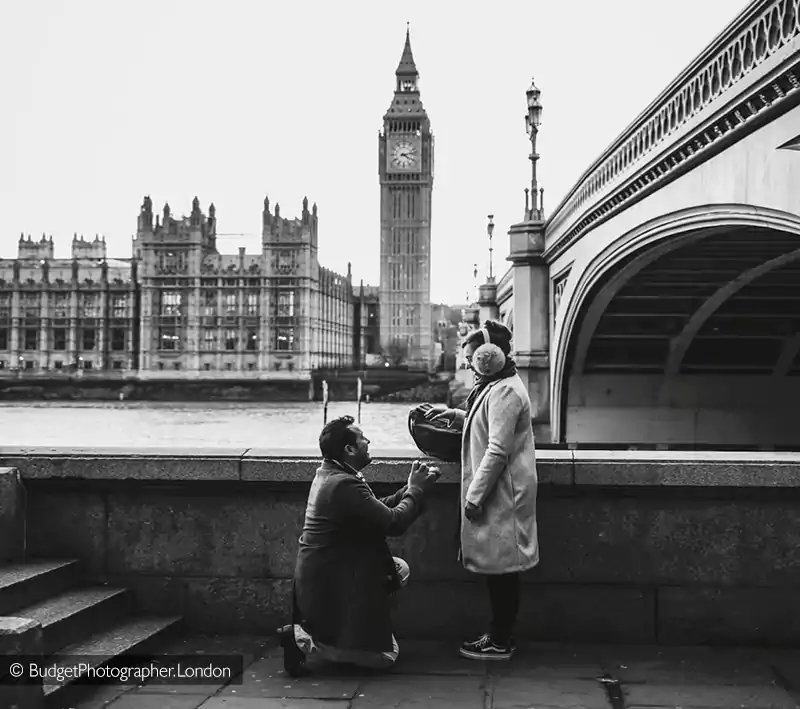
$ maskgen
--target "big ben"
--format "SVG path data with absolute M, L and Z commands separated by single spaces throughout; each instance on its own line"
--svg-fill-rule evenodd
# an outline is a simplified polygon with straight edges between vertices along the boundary
M 408 30 L 402 56 L 396 71 L 396 84 L 393 100 L 383 119 L 383 129 L 379 136 L 379 169 L 381 197 L 380 339 L 383 350 L 396 363 L 403 361 L 412 367 L 429 367 L 433 359 L 430 293 L 431 215 L 434 153 L 434 138 L 430 128 L 430 122 L 420 99 L 419 76 L 413 57 Z

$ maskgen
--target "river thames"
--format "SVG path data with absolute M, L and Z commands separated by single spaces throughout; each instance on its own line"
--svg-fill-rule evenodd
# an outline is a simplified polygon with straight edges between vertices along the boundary
M 280 403 L 209 402 L 0 402 L 0 427 L 4 446 L 89 447 L 192 447 L 215 448 L 239 447 L 318 450 L 318 436 L 323 424 L 323 404 L 315 402 Z M 410 403 L 362 403 L 361 424 L 374 455 L 382 449 L 413 452 L 417 450 L 410 438 L 407 427 L 408 412 L 415 406 Z M 330 402 L 328 408 L 328 419 L 347 414 L 357 418 L 356 402 Z

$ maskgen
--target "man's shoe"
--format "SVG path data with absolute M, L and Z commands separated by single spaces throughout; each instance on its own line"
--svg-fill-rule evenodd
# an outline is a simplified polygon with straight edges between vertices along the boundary
M 463 643 L 459 650 L 460 655 L 469 659 L 484 660 L 509 660 L 513 655 L 515 649 L 511 643 L 504 645 L 499 645 L 494 642 L 488 632 L 475 641 Z
M 278 633 L 280 645 L 283 649 L 284 663 L 285 672 L 294 678 L 310 675 L 310 671 L 306 666 L 306 660 L 305 655 L 300 648 L 296 644 L 293 625 L 287 625 L 278 629 Z

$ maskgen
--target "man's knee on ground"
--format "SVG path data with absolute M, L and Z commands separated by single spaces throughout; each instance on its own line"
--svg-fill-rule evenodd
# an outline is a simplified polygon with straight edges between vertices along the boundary
M 405 587 L 407 585 L 410 575 L 410 569 L 407 563 L 402 559 L 398 557 L 393 557 L 397 573 L 400 581 L 401 587 Z

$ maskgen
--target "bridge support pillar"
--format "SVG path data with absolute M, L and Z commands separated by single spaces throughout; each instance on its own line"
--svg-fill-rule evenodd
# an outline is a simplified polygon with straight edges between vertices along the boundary
M 520 376 L 525 383 L 531 400 L 533 430 L 538 441 L 548 442 L 552 441 L 550 408 L 550 323 L 549 268 L 542 256 L 545 246 L 544 221 L 535 220 L 514 225 L 509 229 L 510 253 L 508 259 L 513 265 L 513 294 L 514 354 Z
M 499 320 L 499 307 L 497 303 L 497 286 L 493 277 L 489 277 L 487 282 L 479 286 L 478 304 L 479 308 L 479 317 L 481 323 L 487 320 Z

